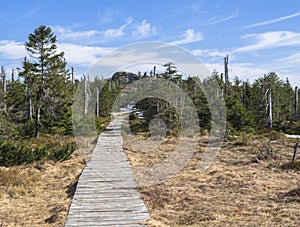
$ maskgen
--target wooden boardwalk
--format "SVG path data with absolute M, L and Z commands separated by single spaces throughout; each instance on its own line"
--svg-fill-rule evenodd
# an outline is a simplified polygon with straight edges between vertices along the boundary
M 116 117 L 99 137 L 93 152 L 92 157 L 83 171 L 79 179 L 76 190 L 69 212 L 68 219 L 65 226 L 141 226 L 141 223 L 149 218 L 148 212 L 137 190 L 132 168 L 122 148 L 123 142 L 121 132 L 122 117 Z

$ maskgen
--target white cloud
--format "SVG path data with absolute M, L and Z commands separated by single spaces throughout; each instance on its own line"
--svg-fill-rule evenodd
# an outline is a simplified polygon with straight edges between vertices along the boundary
M 255 43 L 251 45 L 238 48 L 233 51 L 238 52 L 250 52 L 263 49 L 275 48 L 280 47 L 287 46 L 300 45 L 300 33 L 297 33 L 289 31 L 274 31 L 270 32 L 261 33 L 253 34 L 249 34 L 242 37 L 243 38 L 253 38 L 257 41 Z
M 75 66 L 76 70 L 81 70 L 82 72 L 86 71 L 88 67 L 92 66 L 99 58 L 111 52 L 115 48 L 101 47 L 97 47 L 80 45 L 68 43 L 57 43 L 58 52 L 63 51 L 65 52 L 65 57 L 69 65 Z M 8 40 L 0 40 L 0 60 L 5 67 L 6 72 L 11 72 L 12 68 L 21 67 L 21 64 L 24 58 L 27 54 L 26 49 L 25 51 L 24 43 Z
M 282 61 L 289 64 L 299 64 L 300 62 L 300 52 L 293 54 L 287 57 L 279 59 L 280 62 L 282 62 Z
M 21 59 L 25 57 L 26 53 L 24 45 L 24 43 L 14 41 L 4 40 L 0 40 L 0 55 L 7 59 L 13 60 L 17 59 Z
M 241 63 L 235 63 L 229 64 L 229 79 L 232 81 L 236 76 L 244 81 L 248 80 L 252 83 L 257 79 L 263 76 L 263 75 L 272 71 L 276 72 L 278 76 L 282 79 L 284 79 L 288 77 L 293 86 L 298 85 L 300 86 L 299 81 L 299 70 L 290 68 L 285 68 L 280 65 L 279 67 L 276 61 L 272 67 L 268 66 L 258 66 L 255 64 L 248 62 L 243 62 Z M 224 66 L 222 63 L 212 64 L 210 63 L 206 63 L 207 68 L 212 72 L 215 70 L 220 73 L 224 73 Z
M 53 31 L 57 36 L 58 41 L 76 42 L 88 44 L 94 43 L 98 43 L 103 42 L 103 32 L 101 31 L 95 30 L 75 31 L 68 27 L 56 26 L 51 26 L 51 27 Z
M 207 22 L 204 26 L 212 25 L 220 23 L 233 19 L 237 17 L 239 13 L 239 9 L 236 7 L 234 12 L 231 15 L 220 18 L 212 18 L 207 21 Z
M 96 47 L 90 46 L 79 45 L 67 43 L 59 43 L 57 44 L 59 52 L 60 51 L 64 51 L 67 62 L 72 65 L 76 65 L 85 66 L 89 67 L 90 66 L 100 57 L 107 54 L 113 50 L 113 48 Z
M 228 52 L 220 51 L 216 49 L 204 49 L 206 50 L 196 49 L 198 50 L 194 50 L 190 51 L 193 52 L 191 53 L 197 56 L 210 57 L 224 57 L 228 54 L 229 54 Z
M 174 62 L 178 69 L 179 69 L 186 74 L 196 75 L 199 72 L 202 76 L 207 74 L 202 73 L 205 69 L 199 60 L 194 56 L 190 53 L 177 46 L 162 44 L 164 43 L 150 42 L 145 43 L 137 43 L 119 48 L 114 52 L 100 59 L 90 71 L 90 75 L 106 75 L 110 76 L 113 72 L 126 69 L 127 68 L 132 68 L 136 69 L 143 65 L 160 66 L 168 62 Z
M 64 42 L 70 42 L 84 44 L 96 44 L 103 43 L 107 41 L 125 36 L 125 34 L 129 34 L 133 35 L 138 38 L 144 38 L 156 34 L 156 28 L 154 27 L 148 22 L 144 19 L 141 23 L 137 23 L 135 27 L 131 26 L 133 20 L 130 16 L 124 24 L 117 28 L 110 28 L 106 30 L 96 30 L 74 31 L 69 27 L 55 26 L 51 26 L 52 29 L 58 37 L 58 40 Z
M 233 64 L 230 64 L 229 69 L 229 76 L 230 80 L 232 80 L 236 77 L 245 81 L 249 79 L 252 82 L 256 79 L 262 76 L 269 71 L 267 70 L 259 67 L 255 67 L 252 63 L 237 63 Z M 212 64 L 208 63 L 206 65 L 211 72 L 215 70 L 220 73 L 223 73 L 224 71 L 224 65 L 220 63 L 221 64 Z
M 300 16 L 300 11 L 296 13 L 295 13 L 285 16 L 273 19 L 260 22 L 244 27 L 246 28 L 251 28 L 267 25 L 275 23 L 286 20 L 296 17 Z
M 56 33 L 58 34 L 59 40 L 68 40 L 72 41 L 82 39 L 87 39 L 94 36 L 99 35 L 100 35 L 104 32 L 101 32 L 96 30 L 78 31 L 73 31 L 69 28 L 65 28 L 60 26 L 52 26 L 52 30 Z
M 171 44 L 176 45 L 180 45 L 196 42 L 203 40 L 203 37 L 201 32 L 196 32 L 192 29 L 189 29 L 185 31 L 183 35 L 183 39 L 171 42 Z
M 118 28 L 116 29 L 109 29 L 104 32 L 104 38 L 108 38 L 108 39 L 112 38 L 121 37 L 124 35 L 124 31 L 126 27 L 128 27 L 132 22 L 133 20 L 130 16 L 127 20 L 127 22 Z
M 67 43 L 57 43 L 58 52 L 63 51 L 65 52 L 65 56 L 68 63 L 72 65 L 83 66 L 87 67 L 92 65 L 98 58 L 107 54 L 113 50 L 113 48 L 97 47 L 80 45 Z M 6 67 L 9 64 L 15 65 L 19 65 L 23 59 L 27 54 L 26 49 L 25 51 L 24 43 L 14 41 L 4 40 L 0 40 L 0 59 L 5 59 L 6 63 Z
M 119 10 L 114 8 L 107 7 L 103 10 L 101 10 L 97 12 L 98 17 L 99 19 L 99 23 L 104 24 L 111 22 L 112 20 L 120 14 L 120 11 Z
M 151 23 L 149 23 L 145 20 L 143 20 L 139 25 L 138 23 L 135 27 L 135 31 L 134 29 L 133 34 L 136 37 L 140 38 L 144 38 L 148 36 L 155 35 L 156 33 L 156 28 L 151 25 Z
M 102 43 L 108 40 L 124 36 L 125 32 L 124 32 L 127 27 L 132 23 L 133 19 L 131 17 L 129 18 L 128 18 L 126 23 L 122 25 L 118 28 L 111 28 L 103 31 L 97 30 L 74 31 L 69 27 L 63 27 L 58 25 L 56 26 L 51 26 L 51 27 L 53 31 L 57 36 L 59 41 L 75 42 L 80 43 L 89 44 Z

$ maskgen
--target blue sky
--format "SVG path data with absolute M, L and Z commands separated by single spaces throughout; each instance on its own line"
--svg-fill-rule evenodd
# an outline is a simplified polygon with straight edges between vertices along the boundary
M 223 71 L 223 59 L 227 53 L 229 57 L 230 78 L 237 76 L 244 80 L 248 79 L 253 80 L 271 71 L 277 72 L 280 77 L 284 79 L 288 77 L 294 86 L 300 86 L 300 1 L 290 0 L 263 1 L 255 0 L 211 0 L 139 1 L 133 0 L 87 1 L 43 1 L 33 0 L 15 1 L 2 1 L 0 9 L 0 65 L 4 66 L 8 72 L 12 67 L 19 67 L 25 55 L 24 44 L 27 40 L 28 34 L 40 25 L 44 24 L 51 27 L 57 36 L 59 49 L 65 51 L 69 66 L 74 66 L 78 76 L 86 72 L 91 65 L 100 57 L 119 47 L 137 42 L 158 41 L 178 45 L 186 49 L 201 59 L 210 70 Z

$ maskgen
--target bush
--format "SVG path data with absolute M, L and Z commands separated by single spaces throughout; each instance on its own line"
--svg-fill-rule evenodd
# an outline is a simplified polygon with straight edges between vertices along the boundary
M 284 122 L 275 122 L 274 125 L 274 129 L 278 131 L 281 131 L 286 134 L 299 135 L 300 135 L 300 122 L 292 122 L 286 121 Z
M 29 138 L 34 136 L 35 128 L 35 124 L 34 120 L 28 120 L 24 125 L 23 131 L 24 129 L 23 134 L 24 136 Z
M 75 144 L 73 143 L 69 143 L 65 145 L 60 147 L 60 148 L 55 147 L 51 149 L 49 149 L 50 151 L 48 157 L 48 159 L 55 161 L 62 161 L 67 160 L 69 159 L 76 148 Z
M 240 134 L 235 141 L 235 145 L 240 146 L 244 146 L 248 145 L 251 139 L 252 135 L 251 133 L 242 132 L 241 134 L 240 132 Z
M 110 117 L 96 117 L 95 120 L 96 129 L 98 134 L 101 134 L 105 129 L 109 123 L 110 123 L 111 119 Z
M 31 146 L 25 143 L 26 142 L 7 140 L 0 140 L 0 165 L 5 166 L 11 166 L 32 163 L 38 161 L 44 160 L 63 161 L 69 159 L 76 148 L 75 144 L 74 142 L 63 145 L 53 142 L 47 144 L 35 146 Z
M 242 127 L 240 131 L 242 132 L 249 133 L 254 133 L 252 134 L 256 133 L 256 130 L 253 128 L 249 126 L 245 126 L 243 127 Z

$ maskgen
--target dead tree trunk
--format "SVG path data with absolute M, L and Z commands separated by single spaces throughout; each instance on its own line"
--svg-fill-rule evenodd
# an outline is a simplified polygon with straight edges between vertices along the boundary
M 224 70 L 225 78 L 224 87 L 225 97 L 227 100 L 228 96 L 228 79 L 229 81 L 228 74 L 228 62 L 229 58 L 228 60 L 228 54 L 224 59 Z
M 220 75 L 222 83 L 221 88 L 221 94 L 224 95 L 224 84 L 223 73 L 220 74 Z
M 27 103 L 27 120 L 31 120 L 32 118 L 32 102 L 30 90 L 28 87 L 28 80 L 27 82 L 28 78 L 25 82 L 26 97 Z
M 1 70 L 2 87 L 4 98 L 6 95 L 6 75 L 4 67 L 2 65 Z M 4 103 L 3 108 L 5 112 L 7 108 L 6 104 L 6 102 L 4 99 Z
M 40 131 L 40 126 L 41 124 L 40 120 L 41 116 L 41 106 L 42 102 L 43 90 L 41 86 L 39 90 L 37 93 L 36 97 L 35 114 L 35 133 L 34 137 L 37 138 L 39 137 Z
M 12 86 L 15 80 L 14 69 L 12 69 L 12 73 L 11 77 L 12 81 L 10 82 L 12 82 Z
M 96 117 L 99 117 L 99 89 L 97 86 L 96 91 Z
M 84 94 L 84 116 L 86 116 L 88 112 L 88 100 L 87 87 L 87 85 L 88 87 L 87 82 L 88 84 L 87 79 L 85 75 L 83 76 L 84 78 L 84 89 L 83 94 L 84 92 L 83 96 Z
M 273 125 L 272 112 L 272 95 L 271 86 L 269 86 L 268 95 L 268 127 L 271 129 Z
M 184 116 L 183 115 L 183 112 L 185 105 L 184 106 L 185 102 L 185 97 L 186 96 L 182 95 L 180 97 L 180 117 Z
M 39 137 L 40 131 L 40 111 L 41 109 L 39 103 L 36 108 L 35 123 L 35 133 L 34 137 L 37 138 Z M 40 102 L 40 100 L 37 101 Z
M 72 83 L 73 85 L 75 81 L 74 80 L 74 68 L 72 66 L 71 71 L 71 77 Z
M 298 88 L 296 85 L 295 90 L 295 97 L 294 112 L 294 121 L 297 122 L 298 120 Z

